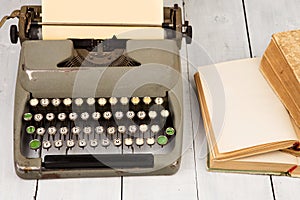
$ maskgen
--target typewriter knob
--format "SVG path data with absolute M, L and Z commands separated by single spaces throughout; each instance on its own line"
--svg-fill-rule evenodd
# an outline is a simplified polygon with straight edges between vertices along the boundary
M 17 26 L 15 25 L 11 25 L 10 30 L 10 37 L 11 43 L 16 44 L 18 41 L 19 33 L 17 29 Z

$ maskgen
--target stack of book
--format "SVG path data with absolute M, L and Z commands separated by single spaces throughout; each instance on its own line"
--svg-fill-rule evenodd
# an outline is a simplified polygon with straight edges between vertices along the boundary
M 195 75 L 195 80 L 200 103 L 202 116 L 209 148 L 208 163 L 209 170 L 241 172 L 260 174 L 272 174 L 294 176 L 300 176 L 300 154 L 299 150 L 300 132 L 299 126 L 300 86 L 299 82 L 300 72 L 300 31 L 291 31 L 293 32 L 280 33 L 274 35 L 270 44 L 262 58 L 247 59 L 228 62 L 217 64 L 213 66 L 207 66 L 199 67 L 198 71 Z

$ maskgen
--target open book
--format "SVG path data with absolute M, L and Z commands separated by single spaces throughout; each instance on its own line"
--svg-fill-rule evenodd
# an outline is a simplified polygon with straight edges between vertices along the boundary
M 211 66 L 198 67 L 199 72 L 195 74 L 195 80 L 199 97 L 200 105 L 210 151 L 210 159 L 213 159 L 214 163 L 219 162 L 236 162 L 247 157 L 262 154 L 292 147 L 298 144 L 300 136 L 293 126 L 288 113 L 259 70 L 260 58 L 254 58 L 222 63 Z M 296 162 L 296 155 L 292 166 L 298 165 Z

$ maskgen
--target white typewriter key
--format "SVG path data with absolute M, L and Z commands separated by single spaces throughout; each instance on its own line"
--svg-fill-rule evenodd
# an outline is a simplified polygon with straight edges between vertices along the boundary
M 95 103 L 95 98 L 90 97 L 90 99 L 89 97 L 86 101 L 89 106 L 93 106 Z
M 111 105 L 116 105 L 118 101 L 119 100 L 115 97 L 110 97 L 109 102 Z
M 147 96 L 143 98 L 143 102 L 147 105 L 151 103 L 152 99 L 151 101 L 151 97 Z
M 104 98 L 99 98 L 98 101 L 98 103 L 100 106 L 104 106 L 107 102 L 108 101 Z
M 63 100 L 63 104 L 66 106 L 70 106 L 72 103 L 72 99 L 70 98 L 66 98 Z
M 121 97 L 120 99 L 120 103 L 123 105 L 127 105 L 129 103 L 129 99 L 126 97 Z
M 133 143 L 133 139 L 131 138 L 125 138 L 124 142 L 126 146 L 131 146 Z
M 146 113 L 143 111 L 139 111 L 137 114 L 138 118 L 140 119 L 144 119 L 146 117 Z
M 160 130 L 160 127 L 157 125 L 152 125 L 151 128 L 152 133 L 155 134 Z
M 157 116 L 157 112 L 155 111 L 149 111 L 149 113 L 148 114 L 150 119 L 155 119 Z
M 123 134 L 124 133 L 126 132 L 126 127 L 124 126 L 118 126 L 118 132 Z
M 110 136 L 111 135 L 115 134 L 116 130 L 115 127 L 111 127 L 107 128 L 107 132 Z
M 41 98 L 40 103 L 43 107 L 47 107 L 48 106 L 50 102 L 49 99 L 43 98 L 45 99 L 42 99 Z
M 51 99 L 53 100 L 51 101 L 54 107 L 55 106 L 56 107 L 60 105 L 61 101 L 60 99 L 56 98 L 55 99 Z
M 74 112 L 73 112 L 69 114 L 69 119 L 73 121 L 74 121 L 78 118 L 78 114 Z
M 122 144 L 122 140 L 119 138 L 117 138 L 113 140 L 115 146 L 120 146 Z
M 95 132 L 98 134 L 102 134 L 104 131 L 104 130 L 103 126 L 98 126 L 95 128 Z
M 63 146 L 63 144 L 62 140 L 57 140 L 54 142 L 54 146 L 57 148 L 59 148 Z
M 60 134 L 63 135 L 67 135 L 68 131 L 68 128 L 66 127 L 61 127 L 59 130 Z
M 43 148 L 45 149 L 49 149 L 52 145 L 50 141 L 43 141 Z
M 138 128 L 134 125 L 130 125 L 128 128 L 129 132 L 134 134 L 135 132 L 136 134 L 137 129 Z
M 169 115 L 169 111 L 167 110 L 162 110 L 161 113 L 160 113 L 162 117 L 167 118 Z
M 107 111 L 103 113 L 103 117 L 108 120 L 112 117 L 112 113 L 109 111 Z
M 83 103 L 84 102 L 82 98 L 76 98 L 75 101 L 75 105 L 77 106 L 81 106 Z
M 127 118 L 129 119 L 133 119 L 135 115 L 136 114 L 132 111 L 128 111 L 126 114 Z
M 110 144 L 110 140 L 108 139 L 102 139 L 101 141 L 101 145 L 104 147 L 108 147 Z
M 118 120 L 121 120 L 123 117 L 124 116 L 123 112 L 119 111 L 118 110 L 115 114 L 115 118 Z
M 100 119 L 101 115 L 99 112 L 94 112 L 92 113 L 92 117 L 95 121 L 96 120 Z
M 49 121 L 53 121 L 55 117 L 56 116 L 52 113 L 47 113 L 46 115 L 46 119 Z
M 36 107 L 37 106 L 39 102 L 38 99 L 34 98 L 35 99 L 31 99 L 29 102 L 30 106 Z
M 90 134 L 92 132 L 92 128 L 90 127 L 85 127 L 84 126 L 83 131 L 85 134 Z
M 39 135 L 43 136 L 45 132 L 45 128 L 41 127 L 39 128 L 37 128 L 36 133 Z
M 148 130 L 148 126 L 145 124 L 143 124 L 139 126 L 140 131 L 143 133 L 147 131 Z
M 83 140 L 79 140 L 78 143 L 79 147 L 83 147 L 87 146 L 87 143 L 85 139 L 81 139 Z
M 48 134 L 51 135 L 55 135 L 57 131 L 56 127 L 52 126 L 53 127 L 49 127 L 48 130 Z
M 86 112 L 82 112 L 84 113 L 81 113 L 81 119 L 84 120 L 88 120 L 89 116 L 90 115 Z
M 132 96 L 131 101 L 133 105 L 137 105 L 140 101 L 139 97 L 133 97 Z
M 75 146 L 75 144 L 74 140 L 70 139 L 69 141 L 68 139 L 66 143 L 68 144 L 66 144 L 68 148 L 71 148 Z
M 67 117 L 65 113 L 59 113 L 57 117 L 60 121 L 64 121 L 66 118 Z
M 35 114 L 34 116 L 34 120 L 37 122 L 39 122 L 43 119 L 43 115 L 41 114 Z
M 97 147 L 98 146 L 98 142 L 97 139 L 94 139 L 90 141 L 90 146 L 93 147 Z
M 72 128 L 71 131 L 74 135 L 78 135 L 80 132 L 80 127 L 76 126 Z
M 146 143 L 147 141 L 148 146 L 149 144 L 150 146 L 155 144 L 155 140 L 152 136 L 151 138 L 147 138 Z
M 144 138 L 136 138 L 136 143 L 138 146 L 142 146 L 144 143 Z
M 164 100 L 163 102 L 163 98 L 159 97 L 158 97 L 156 98 L 155 99 L 155 103 L 159 105 L 163 104 Z

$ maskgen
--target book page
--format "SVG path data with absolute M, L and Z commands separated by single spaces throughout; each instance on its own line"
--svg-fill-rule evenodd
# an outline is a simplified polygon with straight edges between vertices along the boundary
M 215 65 L 216 66 L 199 67 L 199 72 L 203 80 L 208 84 L 204 84 L 209 88 L 204 89 L 205 98 L 212 100 L 207 101 L 210 116 L 219 152 L 222 153 L 230 152 L 265 144 L 291 140 L 298 140 L 292 126 L 287 112 L 262 75 L 259 70 L 259 65 L 260 59 L 246 59 L 244 60 L 228 62 Z M 222 88 L 217 88 L 218 93 L 224 92 L 224 99 L 211 96 L 215 91 L 209 93 L 206 91 L 216 90 L 215 84 L 218 80 L 216 79 L 221 79 L 222 84 Z M 220 105 L 214 106 L 219 101 L 224 101 L 224 109 L 220 108 Z M 218 118 L 219 115 L 224 116 L 222 122 Z M 215 76 L 210 72 L 216 70 Z
M 291 164 L 298 165 L 298 158 L 290 154 L 279 151 L 273 151 L 275 152 L 266 153 L 258 155 L 246 157 L 247 158 L 236 159 L 236 161 L 248 162 L 267 163 L 276 163 L 287 164 Z

